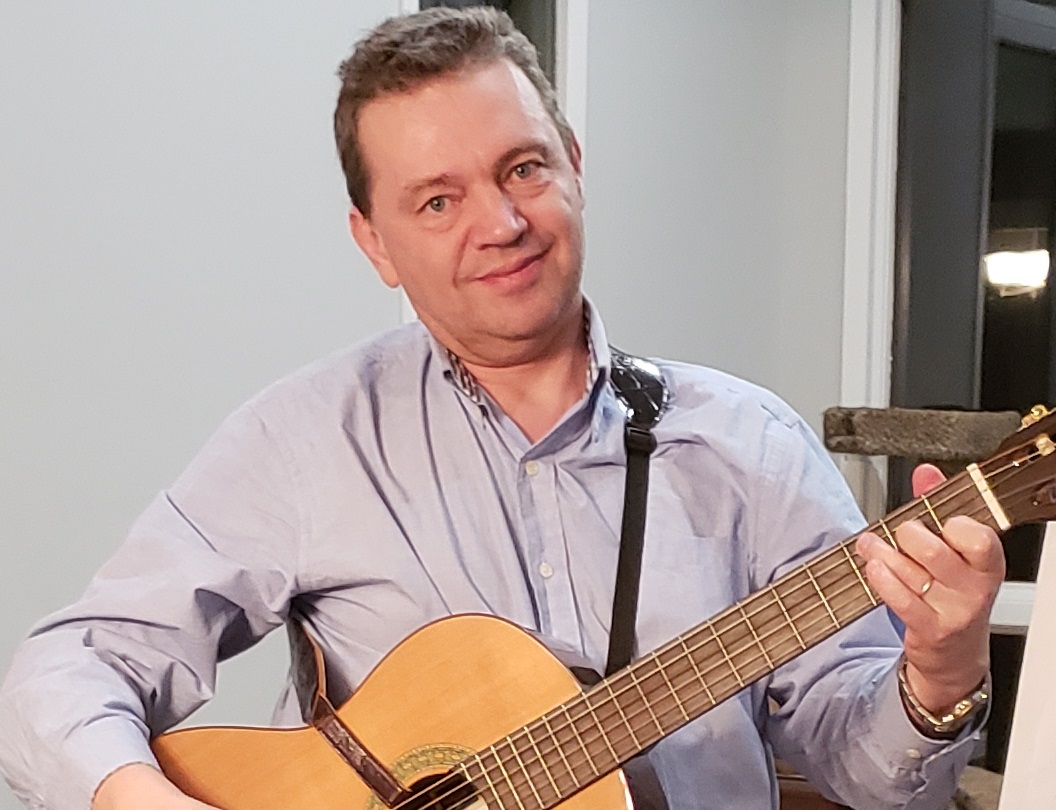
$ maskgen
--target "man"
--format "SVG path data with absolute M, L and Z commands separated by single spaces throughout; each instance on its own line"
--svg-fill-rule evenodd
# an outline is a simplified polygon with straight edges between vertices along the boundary
M 217 660 L 235 654 L 289 619 L 301 620 L 325 649 L 331 698 L 342 703 L 383 655 L 413 630 L 452 612 L 500 615 L 604 668 L 623 493 L 623 420 L 608 384 L 610 357 L 601 321 L 579 292 L 584 249 L 580 150 L 527 43 L 497 11 L 432 11 L 388 21 L 366 37 L 343 68 L 335 131 L 352 201 L 351 232 L 386 284 L 403 286 L 422 320 L 280 381 L 231 416 L 179 480 L 151 506 L 78 604 L 44 621 L 19 651 L 0 698 L 3 767 L 19 795 L 33 807 L 198 808 L 155 771 L 146 739 L 178 722 L 211 694 Z M 906 624 L 900 684 L 901 645 L 882 612 L 875 612 L 665 739 L 649 754 L 672 810 L 774 807 L 772 749 L 830 792 L 859 807 L 939 807 L 970 753 L 977 716 L 939 729 L 928 724 L 979 688 L 987 669 L 988 612 L 1004 571 L 994 532 L 968 518 L 954 518 L 941 539 L 914 521 L 898 529 L 900 553 L 870 534 L 859 543 L 871 584 Z M 811 431 L 776 398 L 743 382 L 700 367 L 662 363 L 672 403 L 657 429 L 636 640 L 642 654 L 760 588 L 862 525 L 852 500 Z M 281 723 L 301 718 L 292 684 L 276 710 Z M 937 472 L 925 467 L 915 477 L 918 491 L 936 483 Z

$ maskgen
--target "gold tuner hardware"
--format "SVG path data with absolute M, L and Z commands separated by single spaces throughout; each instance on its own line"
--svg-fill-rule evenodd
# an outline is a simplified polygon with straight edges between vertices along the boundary
M 1043 457 L 1056 452 L 1056 443 L 1047 435 L 1043 434 L 1035 440 L 1035 445 Z
M 1026 428 L 1038 422 L 1051 413 L 1048 408 L 1043 405 L 1035 405 L 1028 414 L 1022 418 L 1022 427 Z

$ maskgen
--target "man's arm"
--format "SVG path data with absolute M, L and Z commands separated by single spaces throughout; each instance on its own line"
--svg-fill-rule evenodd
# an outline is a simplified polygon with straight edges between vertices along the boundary
M 103 779 L 131 763 L 154 764 L 147 740 L 180 721 L 212 696 L 218 661 L 239 653 L 283 621 L 295 588 L 300 539 L 296 484 L 292 482 L 286 454 L 253 410 L 243 408 L 227 421 L 168 493 L 159 496 L 135 524 L 126 543 L 101 569 L 80 601 L 39 624 L 16 653 L 11 670 L 0 691 L 0 768 L 22 800 L 35 807 L 87 807 Z M 118 795 L 112 782 L 102 798 Z
M 92 810 L 142 810 L 147 807 L 156 810 L 218 810 L 213 807 L 186 796 L 173 785 L 156 769 L 149 765 L 138 763 L 124 766 L 106 778 L 100 786 L 92 802 Z

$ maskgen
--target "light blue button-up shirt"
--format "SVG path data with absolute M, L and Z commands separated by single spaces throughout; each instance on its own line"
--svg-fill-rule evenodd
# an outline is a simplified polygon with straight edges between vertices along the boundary
M 292 617 L 303 620 L 326 651 L 331 699 L 340 704 L 399 640 L 434 619 L 467 611 L 500 615 L 603 669 L 606 657 L 624 487 L 623 417 L 607 384 L 609 359 L 602 323 L 593 313 L 589 331 L 598 375 L 583 397 L 548 435 L 533 445 L 493 402 L 460 387 L 445 353 L 418 323 L 316 364 L 268 388 L 229 418 L 170 490 L 157 497 L 78 603 L 42 622 L 20 649 L 0 695 L 0 762 L 15 791 L 32 807 L 87 808 L 99 781 L 123 763 L 153 761 L 146 739 L 183 719 L 212 694 L 217 660 L 236 654 Z M 700 367 L 659 361 L 671 392 L 671 407 L 655 431 L 637 634 L 639 653 L 647 652 L 760 588 L 864 524 L 840 476 L 808 427 L 776 397 L 743 381 Z M 909 723 L 897 697 L 893 668 L 901 646 L 884 613 L 878 610 L 667 738 L 650 755 L 673 810 L 769 810 L 776 806 L 772 752 L 849 803 L 862 808 L 940 807 L 970 754 L 969 740 L 943 744 L 923 738 Z M 299 723 L 296 697 L 288 686 L 277 708 L 277 722 Z

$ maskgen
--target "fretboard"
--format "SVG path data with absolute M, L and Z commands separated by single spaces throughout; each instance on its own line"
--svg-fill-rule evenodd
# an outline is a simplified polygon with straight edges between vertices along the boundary
M 881 604 L 864 577 L 862 559 L 853 551 L 857 534 L 643 658 L 462 763 L 458 768 L 492 807 L 504 810 L 543 810 L 551 808 L 668 735 Z M 917 519 L 936 532 L 953 515 L 970 515 L 998 530 L 1002 529 L 981 493 L 985 486 L 965 472 L 867 528 L 896 546 L 894 530 L 904 522 Z

